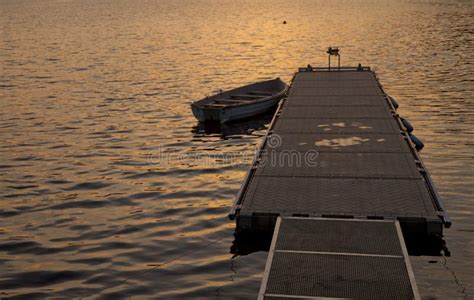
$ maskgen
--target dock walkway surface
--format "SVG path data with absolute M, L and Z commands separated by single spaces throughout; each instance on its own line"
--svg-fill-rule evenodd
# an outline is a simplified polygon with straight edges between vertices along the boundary
M 398 221 L 389 221 L 342 219 L 289 218 L 278 218 L 259 294 L 260 300 L 281 299 L 420 299 L 401 231 Z
M 450 222 L 430 177 L 413 144 L 392 102 L 381 86 L 375 74 L 368 67 L 360 68 L 343 68 L 339 71 L 331 71 L 315 68 L 310 69 L 302 68 L 293 78 L 287 97 L 279 105 L 266 136 L 247 176 L 229 216 L 236 219 L 238 230 L 256 232 L 260 231 L 273 232 L 278 216 L 287 217 L 297 216 L 312 217 L 390 220 L 399 222 L 405 236 L 418 235 L 442 235 L 443 225 L 449 228 Z

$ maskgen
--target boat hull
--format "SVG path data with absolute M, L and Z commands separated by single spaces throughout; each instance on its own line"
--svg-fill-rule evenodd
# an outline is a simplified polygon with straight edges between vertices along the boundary
M 221 109 L 201 107 L 194 105 L 191 106 L 193 114 L 199 122 L 216 122 L 225 123 L 233 121 L 252 117 L 267 112 L 278 104 L 278 101 L 283 97 L 275 97 L 262 102 L 239 106 L 232 107 L 228 107 Z
M 278 104 L 278 101 L 284 97 L 288 90 L 288 85 L 279 78 L 254 83 L 227 91 L 202 99 L 191 104 L 193 115 L 201 122 L 205 122 L 209 121 L 223 123 L 249 118 L 266 112 Z

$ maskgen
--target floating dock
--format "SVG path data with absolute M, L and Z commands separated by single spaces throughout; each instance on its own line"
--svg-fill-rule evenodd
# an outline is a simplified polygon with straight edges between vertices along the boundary
M 404 238 L 416 239 L 420 237 L 442 237 L 443 227 L 449 227 L 451 222 L 427 170 L 416 150 L 417 139 L 410 134 L 412 128 L 397 113 L 394 101 L 385 93 L 376 76 L 369 68 L 360 66 L 356 68 L 340 68 L 336 71 L 326 68 L 301 68 L 294 76 L 287 97 L 281 101 L 229 216 L 236 221 L 237 232 L 273 232 L 273 238 L 258 299 L 420 299 L 406 249 Z
M 398 220 L 405 235 L 442 235 L 443 225 L 448 228 L 451 223 L 433 183 L 393 103 L 384 91 L 374 73 L 367 67 L 353 68 L 347 67 L 332 72 L 325 68 L 301 68 L 294 76 L 287 96 L 280 104 L 232 209 L 229 215 L 231 219 L 236 219 L 237 230 L 272 232 L 278 216 L 287 217 L 295 216 L 387 220 Z

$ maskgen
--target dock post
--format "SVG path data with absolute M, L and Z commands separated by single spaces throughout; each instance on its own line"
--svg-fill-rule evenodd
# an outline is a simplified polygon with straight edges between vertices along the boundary
M 338 47 L 329 47 L 327 51 L 328 55 L 328 71 L 331 71 L 331 56 L 337 56 L 338 60 L 338 71 L 340 71 L 340 58 L 339 51 Z

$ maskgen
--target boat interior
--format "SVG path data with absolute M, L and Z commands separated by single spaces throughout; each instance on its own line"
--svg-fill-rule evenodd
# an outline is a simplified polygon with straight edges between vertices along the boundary
M 271 96 L 275 93 L 264 91 L 248 91 L 248 92 L 237 94 L 227 94 L 229 95 L 221 94 L 217 95 L 213 97 L 213 101 L 204 106 L 211 107 L 224 107 L 230 105 L 235 105 L 244 104 Z
M 228 106 L 236 106 L 266 99 L 286 90 L 287 85 L 278 78 L 266 81 L 259 82 L 231 90 L 222 92 L 204 99 L 198 102 L 202 106 L 210 108 L 222 108 Z

